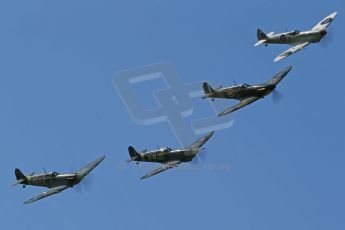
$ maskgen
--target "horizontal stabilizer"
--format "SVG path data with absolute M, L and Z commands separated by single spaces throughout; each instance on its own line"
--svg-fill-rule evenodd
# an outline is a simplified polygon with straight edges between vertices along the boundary
M 254 46 L 258 46 L 265 43 L 266 42 L 268 41 L 265 39 L 262 40 L 260 40 L 256 43 L 255 44 Z
M 26 179 L 21 179 L 19 180 L 18 180 L 14 183 L 11 185 L 14 186 L 20 184 L 26 181 L 24 180 Z

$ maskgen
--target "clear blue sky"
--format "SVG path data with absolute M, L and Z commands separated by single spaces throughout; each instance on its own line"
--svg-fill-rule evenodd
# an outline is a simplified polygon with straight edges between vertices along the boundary
M 288 1 L 195 1 L 169 0 L 75 1 L 16 1 L 0 2 L 0 141 L 0 229 L 163 229 L 186 229 L 287 230 L 324 229 L 341 230 L 345 228 L 344 142 L 345 118 L 344 102 L 345 96 L 344 58 L 345 17 L 343 0 L 327 1 L 292 0 Z M 233 81 L 255 83 L 264 81 L 290 63 L 295 67 L 279 86 L 279 91 L 285 95 L 279 104 L 274 104 L 269 97 L 233 114 L 234 126 L 227 130 L 220 131 L 207 143 L 208 153 L 206 163 L 226 163 L 231 167 L 228 171 L 206 170 L 192 171 L 175 169 L 144 181 L 138 179 L 152 168 L 138 169 L 132 166 L 120 170 L 117 166 L 128 158 L 127 147 L 132 144 L 139 149 L 155 147 L 157 143 L 163 146 L 177 147 L 178 143 L 166 123 L 149 126 L 138 126 L 129 116 L 112 83 L 112 78 L 117 71 L 163 61 L 172 62 L 185 83 L 208 79 L 216 84 L 231 85 Z M 92 188 L 80 194 L 72 189 L 28 206 L 21 205 L 23 201 L 44 191 L 42 187 L 9 187 L 14 178 L 14 168 L 19 167 L 26 173 L 48 170 L 69 171 L 79 167 L 103 154 L 108 157 L 92 174 Z M 324 17 L 334 11 L 339 11 L 338 16 L 331 26 L 333 40 L 327 49 L 317 44 L 278 63 L 273 63 L 274 57 L 285 50 L 288 46 L 253 47 L 258 26 L 267 32 L 311 28 Z M 143 95 L 143 100 L 151 100 L 153 95 Z

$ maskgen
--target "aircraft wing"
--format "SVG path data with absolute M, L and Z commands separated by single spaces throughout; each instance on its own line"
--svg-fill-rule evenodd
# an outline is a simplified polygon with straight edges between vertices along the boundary
M 227 114 L 231 113 L 241 108 L 250 104 L 259 99 L 259 97 L 249 97 L 251 98 L 247 98 L 241 101 L 237 104 L 223 111 L 219 114 L 218 113 L 218 117 L 223 116 Z
M 294 46 L 290 48 L 281 54 L 277 56 L 274 60 L 274 62 L 280 61 L 281 60 L 303 49 L 311 43 L 307 42 L 303 42 L 305 43 L 301 43 Z
M 39 200 L 49 196 L 52 195 L 59 193 L 68 188 L 69 187 L 65 185 L 61 185 L 63 186 L 60 186 L 50 189 L 47 191 L 28 200 L 23 203 L 26 204 L 32 203 Z
M 337 12 L 335 12 L 326 17 L 315 26 L 311 29 L 314 30 L 323 30 L 328 28 L 328 27 L 335 18 L 337 14 Z
M 88 174 L 96 167 L 105 159 L 105 156 L 103 156 L 96 159 L 96 160 L 90 163 L 82 168 L 79 171 L 75 172 L 84 176 Z
M 191 149 L 200 148 L 211 138 L 214 133 L 214 131 L 213 131 L 211 132 L 210 132 L 206 135 L 200 138 L 187 147 L 187 149 Z
M 153 170 L 142 177 L 139 179 L 145 179 L 149 177 L 153 176 L 167 170 L 172 168 L 177 167 L 177 165 L 181 163 L 181 161 L 172 161 L 174 162 L 165 163 L 167 164 L 162 164 L 160 167 Z
M 291 65 L 283 69 L 278 73 L 271 79 L 266 82 L 266 84 L 271 84 L 276 85 L 291 71 L 292 67 Z

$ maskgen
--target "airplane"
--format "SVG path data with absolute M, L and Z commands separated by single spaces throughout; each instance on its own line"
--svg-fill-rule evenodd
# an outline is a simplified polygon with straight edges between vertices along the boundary
M 278 34 L 274 34 L 274 32 L 271 32 L 266 35 L 261 29 L 257 29 L 257 34 L 258 42 L 253 46 L 258 46 L 262 44 L 266 46 L 269 44 L 288 44 L 293 46 L 276 57 L 273 62 L 277 62 L 303 49 L 312 43 L 317 43 L 321 41 L 327 33 L 327 28 L 335 18 L 338 12 L 335 12 L 326 17 L 310 30 L 306 31 L 302 31 L 296 30 L 288 32 Z
M 129 146 L 128 151 L 131 159 L 126 162 L 136 161 L 138 165 L 140 162 L 153 162 L 162 164 L 160 167 L 153 170 L 139 179 L 145 179 L 167 170 L 176 167 L 180 164 L 186 162 L 191 162 L 197 155 L 202 148 L 203 145 L 211 138 L 214 133 L 214 130 L 206 135 L 200 138 L 187 147 L 182 149 L 161 148 L 157 150 L 150 151 L 144 150 L 139 153 L 135 150 L 133 146 Z
M 219 113 L 218 117 L 231 113 L 258 100 L 258 99 L 263 98 L 268 95 L 274 91 L 278 83 L 292 70 L 292 66 L 287 66 L 289 67 L 284 68 L 271 79 L 262 84 L 254 85 L 250 85 L 245 83 L 240 85 L 233 86 L 219 89 L 214 89 L 206 82 L 203 83 L 203 87 L 205 95 L 202 96 L 201 99 L 211 98 L 213 102 L 215 98 L 230 99 L 235 99 L 240 101 L 239 103 Z
M 49 196 L 59 193 L 68 188 L 70 188 L 80 183 L 84 178 L 86 176 L 106 158 L 103 156 L 98 158 L 94 161 L 88 164 L 79 170 L 75 172 L 71 173 L 61 174 L 55 171 L 50 173 L 39 174 L 35 175 L 35 172 L 25 176 L 17 167 L 15 170 L 15 174 L 17 181 L 11 185 L 14 186 L 22 183 L 24 189 L 28 185 L 45 187 L 49 188 L 49 190 L 28 200 L 23 203 L 25 204 L 29 204 Z

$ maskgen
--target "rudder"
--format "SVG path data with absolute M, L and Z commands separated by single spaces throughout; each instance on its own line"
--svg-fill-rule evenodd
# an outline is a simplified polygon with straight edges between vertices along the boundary
M 17 180 L 26 180 L 26 178 L 24 174 L 19 170 L 21 169 L 16 168 L 15 171 L 15 175 Z
M 129 154 L 131 159 L 133 160 L 137 160 L 140 159 L 140 154 L 135 150 L 133 146 L 129 146 L 128 149 Z
M 204 82 L 203 85 L 204 92 L 207 96 L 207 94 L 211 94 L 215 92 L 215 90 L 206 82 Z
M 268 38 L 266 34 L 260 29 L 257 29 L 257 37 L 259 41 L 262 40 L 267 39 Z

